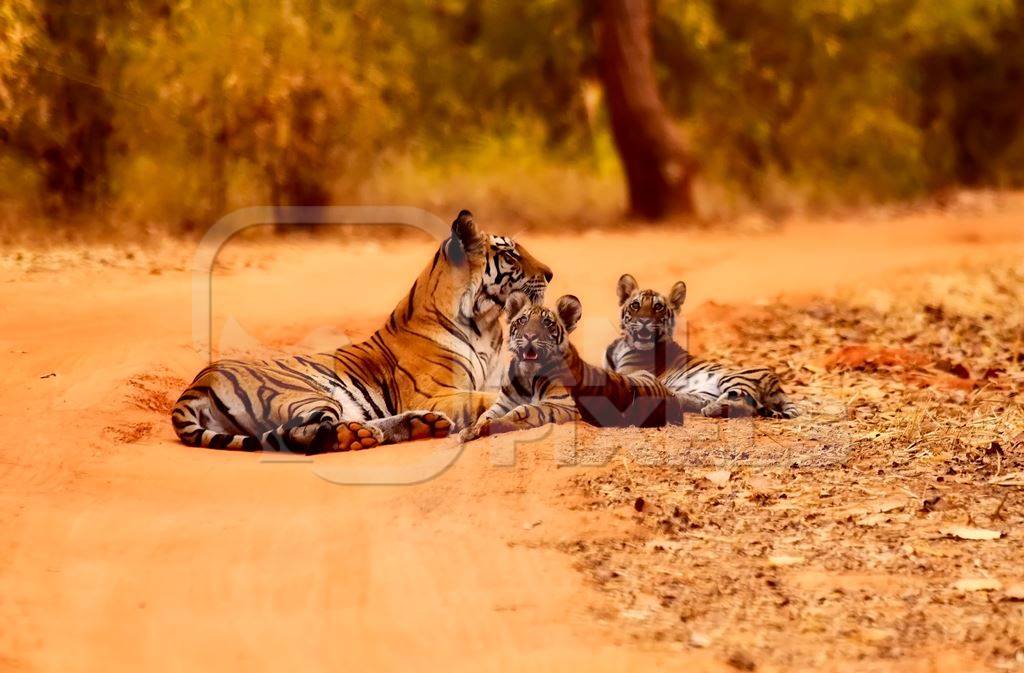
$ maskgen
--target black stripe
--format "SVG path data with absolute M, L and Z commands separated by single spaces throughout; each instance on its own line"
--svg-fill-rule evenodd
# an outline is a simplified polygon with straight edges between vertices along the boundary
M 412 317 L 414 309 L 414 304 L 418 281 L 418 279 L 414 282 L 407 298 L 407 304 L 405 314 L 405 320 L 408 322 Z

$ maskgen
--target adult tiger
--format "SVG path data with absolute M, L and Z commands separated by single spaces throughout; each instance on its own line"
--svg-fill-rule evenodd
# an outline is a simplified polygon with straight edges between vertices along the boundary
M 648 372 L 655 375 L 680 397 L 688 411 L 698 411 L 706 416 L 719 417 L 751 415 L 792 418 L 801 412 L 785 395 L 777 375 L 770 369 L 764 367 L 737 369 L 692 355 L 674 340 L 675 318 L 686 298 L 686 284 L 680 280 L 673 286 L 668 299 L 653 290 L 640 290 L 636 281 L 630 274 L 624 274 L 618 281 L 617 290 L 621 313 L 621 336 L 612 342 L 606 350 L 606 367 L 624 373 Z
M 171 416 L 177 435 L 186 445 L 238 450 L 284 450 L 303 453 L 369 448 L 375 445 L 449 434 L 449 430 L 472 423 L 493 402 L 494 394 L 483 391 L 496 365 L 503 340 L 499 318 L 507 297 L 517 289 L 540 301 L 553 272 L 512 239 L 483 233 L 475 224 L 471 212 L 463 210 L 453 222 L 451 232 L 384 325 L 367 340 L 325 353 L 254 362 L 223 360 L 206 367 L 178 399 Z
M 509 349 L 512 355 L 498 399 L 472 426 L 463 430 L 459 436 L 464 442 L 484 436 L 541 426 L 547 423 L 563 423 L 579 419 L 600 427 L 644 426 L 655 427 L 681 422 L 683 410 L 675 394 L 650 373 L 630 375 L 606 371 L 584 361 L 567 336 L 576 326 L 582 314 L 581 302 L 574 295 L 566 295 L 558 299 L 555 310 L 531 302 L 524 293 L 512 293 L 505 305 L 509 322 Z

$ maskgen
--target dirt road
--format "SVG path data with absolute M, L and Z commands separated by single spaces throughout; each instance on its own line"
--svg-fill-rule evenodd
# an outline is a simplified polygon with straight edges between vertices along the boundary
M 192 341 L 193 298 L 188 255 L 95 250 L 66 252 L 6 251 L 0 269 L 0 358 L 7 382 L 0 389 L 0 624 L 0 669 L 33 671 L 308 670 L 612 670 L 675 667 L 691 670 L 734 670 L 724 661 L 702 649 L 626 638 L 561 544 L 585 531 L 607 537 L 632 535 L 630 516 L 571 507 L 580 496 L 568 481 L 587 468 L 559 468 L 552 455 L 573 436 L 565 426 L 538 442 L 518 444 L 514 465 L 508 466 L 507 441 L 483 440 L 458 453 L 453 439 L 378 448 L 362 454 L 327 455 L 310 462 L 281 462 L 252 455 L 190 449 L 176 442 L 166 415 L 176 395 L 206 360 Z M 595 361 L 615 328 L 614 283 L 623 271 L 666 291 L 678 277 L 689 282 L 689 316 L 707 339 L 729 318 L 724 305 L 754 304 L 771 298 L 860 293 L 913 281 L 917 273 L 975 260 L 1024 255 L 1024 203 L 1018 198 L 989 213 L 915 216 L 889 222 L 797 223 L 775 233 L 748 235 L 655 230 L 520 238 L 556 272 L 549 299 L 569 290 L 582 299 L 585 318 L 576 343 Z M 216 352 L 322 348 L 368 334 L 387 314 L 431 255 L 430 241 L 338 245 L 324 241 L 237 246 L 225 251 L 213 281 Z M 453 464 L 425 483 L 401 486 L 341 486 L 330 481 L 331 470 L 419 463 L 425 456 Z

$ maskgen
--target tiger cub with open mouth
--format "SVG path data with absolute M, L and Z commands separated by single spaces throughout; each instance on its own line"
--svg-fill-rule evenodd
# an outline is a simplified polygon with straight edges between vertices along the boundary
M 514 293 L 507 300 L 505 309 L 509 324 L 509 347 L 512 356 L 498 399 L 473 425 L 460 433 L 460 439 L 467 441 L 483 436 L 536 427 L 548 423 L 563 423 L 579 419 L 601 427 L 641 426 L 653 427 L 682 422 L 682 408 L 675 395 L 651 374 L 628 375 L 608 371 L 585 362 L 566 336 L 576 327 L 582 313 L 581 302 L 573 295 L 561 296 L 553 309 L 531 304 L 526 294 Z

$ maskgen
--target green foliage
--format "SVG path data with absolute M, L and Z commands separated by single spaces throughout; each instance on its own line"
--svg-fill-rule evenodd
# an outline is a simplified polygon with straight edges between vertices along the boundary
M 31 45 L 38 39 L 39 19 L 31 0 L 0 0 L 0 35 L 4 35 L 0 42 L 0 115 L 0 121 L 4 128 L 9 128 L 18 122 L 25 111 L 24 94 L 28 93 L 23 88 L 24 79 L 19 73 Z
M 664 91 L 677 115 L 686 119 L 707 174 L 715 181 L 734 185 L 755 201 L 772 201 L 771 187 L 782 182 L 819 200 L 907 197 L 938 185 L 962 180 L 950 128 L 949 105 L 962 106 L 966 94 L 984 80 L 992 93 L 1009 93 L 1015 84 L 1006 64 L 1024 57 L 1021 27 L 1022 7 L 1011 0 L 954 0 L 940 4 L 923 0 L 832 0 L 828 2 L 780 0 L 673 0 L 660 3 L 656 43 L 662 56 Z M 932 69 L 950 77 L 943 93 L 926 66 L 940 53 L 963 55 L 990 51 L 1000 45 L 997 58 L 957 72 L 941 65 Z M 977 108 L 962 121 L 984 134 L 984 114 Z M 1005 128 L 1000 138 L 1003 143 L 1020 135 L 1020 128 Z M 989 96 L 978 107 L 999 103 Z M 1018 26 L 1010 38 L 1006 26 Z
M 201 227 L 236 207 L 258 203 L 310 205 L 391 197 L 415 204 L 445 206 L 455 199 L 489 200 L 533 223 L 621 209 L 622 190 L 614 161 L 595 73 L 592 3 L 579 0 L 531 0 L 515 3 L 478 0 L 350 0 L 327 4 L 311 0 L 167 0 L 151 3 L 96 0 L 85 13 L 60 0 L 0 0 L 0 170 L 0 197 L 7 202 L 31 201 L 53 212 L 97 211 L 97 205 L 121 220 Z M 659 0 L 654 35 L 662 95 L 690 139 L 704 183 L 742 203 L 774 209 L 798 201 L 822 204 L 907 197 L 954 184 L 1020 186 L 1024 174 L 1024 0 Z

